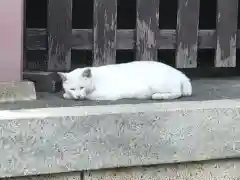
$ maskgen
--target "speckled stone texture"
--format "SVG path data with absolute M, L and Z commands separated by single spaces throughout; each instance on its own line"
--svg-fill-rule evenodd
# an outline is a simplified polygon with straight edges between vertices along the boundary
M 240 157 L 240 122 L 240 100 L 215 100 L 213 101 L 169 102 L 161 103 L 137 104 L 133 105 L 129 104 L 116 105 L 52 108 L 4 111 L 0 111 L 0 177 L 30 175 L 46 173 L 54 173 L 97 169 L 158 164 L 193 161 L 197 161 L 222 158 L 236 157 Z
M 57 174 L 45 175 L 29 176 L 20 177 L 8 178 L 3 178 L 3 180 L 82 180 L 81 173 L 82 172 L 73 172 L 69 173 L 65 173 Z
M 240 160 L 226 160 L 222 161 L 200 162 L 196 163 L 176 164 L 159 165 L 155 166 L 145 167 L 133 167 L 112 169 L 92 171 L 80 172 L 63 173 L 59 174 L 45 175 L 31 176 L 8 178 L 3 178 L 3 180 L 240 180 Z
M 21 81 L 19 82 L 0 82 L 0 103 L 11 102 L 19 101 L 23 101 L 36 100 L 36 96 L 35 87 L 34 83 L 29 81 Z
M 240 160 L 227 160 L 225 161 L 215 162 L 183 164 L 179 165 L 176 164 L 172 165 L 166 165 L 151 167 L 144 167 L 128 168 L 111 170 L 107 170 L 87 172 L 84 175 L 84 180 L 240 180 Z

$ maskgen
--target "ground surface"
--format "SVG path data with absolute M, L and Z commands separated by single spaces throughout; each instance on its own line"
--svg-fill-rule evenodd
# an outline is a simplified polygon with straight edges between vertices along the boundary
M 206 100 L 229 99 L 236 99 L 240 98 L 240 77 L 233 77 L 235 78 L 217 79 L 207 79 L 193 80 L 192 85 L 193 83 L 193 95 L 190 97 L 184 97 L 173 101 L 199 101 Z M 93 101 L 81 101 L 65 100 L 61 98 L 62 93 L 55 93 L 55 94 L 39 92 L 37 95 L 39 100 L 11 103 L 0 104 L 0 109 L 12 109 L 35 108 L 56 107 L 65 106 L 63 107 L 72 106 L 90 106 L 99 105 L 122 104 L 130 104 L 147 103 L 160 102 L 158 101 L 148 100 L 142 101 L 144 100 L 130 100 L 126 99 L 117 101 L 97 101 L 99 102 Z

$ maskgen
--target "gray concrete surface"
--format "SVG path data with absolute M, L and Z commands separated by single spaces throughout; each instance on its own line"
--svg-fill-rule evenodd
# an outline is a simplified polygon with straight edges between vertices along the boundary
M 83 180 L 81 174 L 81 172 L 70 172 L 72 173 L 68 173 L 52 174 L 41 175 L 31 176 L 14 177 L 12 178 L 1 178 L 4 180 Z
M 23 81 L 19 82 L 0 82 L 0 103 L 7 103 L 5 102 L 13 103 L 17 101 L 29 101 L 36 100 L 36 95 L 34 83 L 29 81 Z
M 172 102 L 179 101 L 197 101 L 210 100 L 227 99 L 231 99 L 240 98 L 240 78 L 236 77 L 236 78 L 207 79 L 193 80 L 193 97 L 186 97 L 175 100 Z M 29 102 L 20 102 L 0 104 L 0 109 L 14 109 L 33 108 L 56 107 L 80 106 L 92 106 L 99 105 L 122 104 L 129 104 L 150 103 L 155 103 L 160 101 L 144 100 L 146 101 L 138 100 L 128 100 L 126 99 L 112 102 L 108 101 L 76 101 L 66 100 L 62 99 L 61 94 L 63 93 L 49 93 L 37 92 L 37 100 Z
M 0 125 L 1 131 L 0 146 L 0 177 L 53 173 L 123 167 L 195 161 L 199 161 L 213 159 L 236 158 L 240 157 L 240 131 L 238 127 L 240 126 L 240 99 L 230 100 L 194 101 L 188 101 L 176 102 L 132 104 L 92 106 L 85 106 L 62 108 L 52 108 L 0 111 Z
M 124 168 L 120 169 L 95 171 L 86 172 L 83 179 L 86 180 L 240 180 L 240 160 L 226 160 L 224 161 L 217 161 L 196 163 L 182 164 L 166 165 L 147 167 Z
M 217 79 L 194 80 L 194 96 L 169 102 L 126 100 L 111 102 L 79 101 L 81 102 L 62 100 L 59 94 L 38 93 L 38 100 L 33 101 L 9 103 L 0 103 L 0 128 L 1 132 L 0 143 L 0 177 L 17 176 L 67 172 L 76 171 L 91 170 L 92 176 L 86 174 L 85 178 L 90 180 L 96 177 L 105 176 L 104 173 L 97 174 L 92 170 L 110 168 L 162 164 L 232 158 L 240 158 L 240 111 L 240 86 L 239 79 Z M 154 167 L 152 172 L 159 177 Z M 224 167 L 231 167 L 227 163 Z M 236 167 L 240 166 L 238 161 Z M 123 175 L 119 175 L 120 180 Z
M 210 161 L 181 164 L 173 164 L 161 165 L 145 167 L 136 167 L 122 168 L 102 170 L 81 172 L 76 172 L 56 174 L 46 175 L 30 176 L 10 178 L 3 178 L 3 180 L 240 180 L 240 160 L 234 159 L 222 161 Z

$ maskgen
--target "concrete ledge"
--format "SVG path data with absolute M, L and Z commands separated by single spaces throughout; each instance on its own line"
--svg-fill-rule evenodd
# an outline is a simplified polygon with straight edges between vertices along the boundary
M 173 102 L 131 105 L 131 104 L 116 105 L 75 107 L 63 108 L 53 108 L 5 111 L 0 111 L 0 119 L 1 135 L 0 142 L 1 146 L 0 151 L 0 177 L 29 175 L 98 169 L 171 163 L 240 157 L 240 113 L 240 100 L 215 100 L 213 101 L 207 101 Z
M 165 165 L 145 167 L 124 168 L 118 169 L 112 169 L 96 171 L 90 171 L 84 173 L 84 180 L 118 180 L 122 179 L 127 180 L 240 180 L 240 170 L 239 172 L 240 165 L 240 160 L 227 160 L 223 161 L 217 161 L 194 163 Z
M 36 100 L 36 95 L 34 83 L 29 81 L 22 81 L 20 82 L 0 82 L 0 103 L 11 102 L 19 101 Z
M 228 160 L 220 161 L 201 162 L 195 163 L 173 164 L 143 167 L 138 167 L 122 168 L 102 170 L 92 171 L 73 172 L 67 173 L 54 174 L 31 176 L 26 176 L 11 178 L 3 178 L 3 180 L 122 180 L 120 179 L 129 180 L 236 180 L 240 179 L 240 170 L 239 172 L 240 164 L 240 160 L 226 159 Z
M 82 172 L 72 172 L 70 173 L 51 174 L 44 174 L 32 176 L 25 176 L 10 178 L 2 178 L 2 180 L 83 180 L 82 177 Z

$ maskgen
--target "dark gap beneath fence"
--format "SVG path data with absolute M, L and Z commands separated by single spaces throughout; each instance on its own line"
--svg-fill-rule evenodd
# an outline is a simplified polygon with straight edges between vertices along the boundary
M 198 64 L 197 68 L 205 68 L 210 67 L 210 68 L 214 67 L 214 63 L 215 51 L 214 49 L 199 49 L 198 52 Z M 158 50 L 158 61 L 162 62 L 169 65 L 173 67 L 177 67 L 175 66 L 175 62 L 176 50 L 174 49 L 172 50 Z
M 175 67 L 175 49 L 171 50 L 158 50 L 158 61 L 161 62 L 162 62 L 173 67 Z
M 239 69 L 239 73 L 240 71 L 240 50 L 239 47 L 236 51 L 236 69 Z
M 194 78 L 205 78 L 209 77 L 218 78 L 225 78 L 235 76 L 239 76 L 240 74 L 239 68 L 238 67 L 232 68 L 215 68 L 214 65 L 215 53 L 215 49 L 199 49 L 198 52 L 198 60 L 197 68 L 183 69 L 179 69 L 183 72 L 186 73 L 189 77 Z M 237 56 L 240 55 L 240 53 L 237 49 Z
M 90 50 L 72 50 L 71 53 L 72 51 L 71 64 L 71 68 L 72 70 L 76 68 L 79 68 L 88 66 L 92 66 L 92 51 Z
M 117 50 L 116 53 L 116 62 L 117 64 L 121 63 L 125 63 L 134 61 L 135 57 L 135 51 L 133 50 Z
M 214 66 L 215 50 L 213 49 L 199 49 L 198 51 L 197 68 L 213 68 Z

